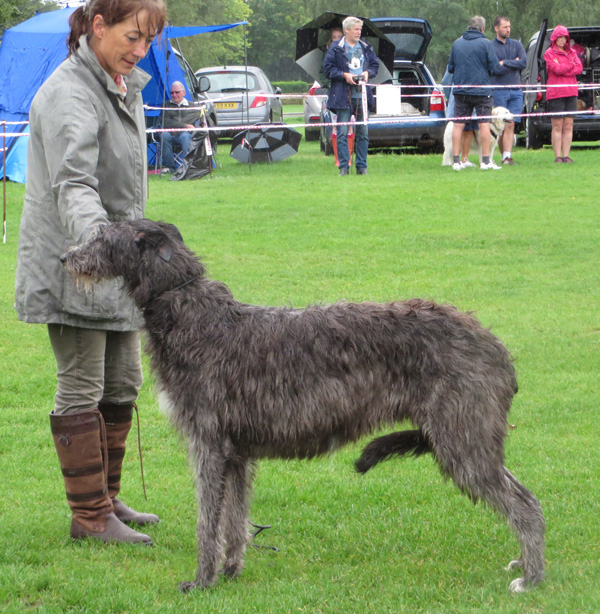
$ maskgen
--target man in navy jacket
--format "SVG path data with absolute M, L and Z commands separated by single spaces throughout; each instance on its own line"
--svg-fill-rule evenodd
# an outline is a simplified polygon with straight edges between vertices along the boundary
M 502 69 L 493 76 L 492 84 L 504 86 L 493 90 L 494 106 L 501 106 L 506 108 L 514 115 L 520 115 L 523 111 L 523 91 L 521 87 L 521 72 L 526 66 L 526 54 L 525 50 L 520 42 L 509 38 L 511 30 L 511 24 L 509 19 L 505 17 L 497 17 L 494 21 L 494 28 L 497 36 L 491 41 Z M 512 152 L 515 128 L 515 123 L 520 121 L 520 117 L 515 117 L 514 122 L 507 123 L 497 142 L 502 152 L 502 164 L 513 165 Z
M 459 118 L 454 121 L 452 140 L 454 161 L 452 169 L 462 170 L 460 159 L 461 139 L 465 124 L 471 117 L 473 110 L 477 112 L 480 134 L 482 157 L 480 168 L 484 170 L 498 170 L 502 167 L 496 165 L 490 158 L 490 145 L 491 141 L 490 122 L 493 99 L 493 90 L 491 86 L 491 76 L 500 70 L 500 65 L 491 42 L 484 36 L 485 26 L 485 18 L 478 16 L 470 18 L 467 31 L 453 44 L 447 70 L 454 75 L 455 115 Z
M 358 123 L 369 119 L 363 112 L 363 106 L 361 98 L 362 87 L 366 87 L 367 105 L 369 110 L 375 111 L 375 103 L 372 88 L 358 84 L 367 82 L 378 74 L 379 61 L 371 45 L 365 41 L 360 40 L 363 22 L 355 17 L 347 17 L 343 22 L 344 37 L 338 42 L 332 43 L 327 52 L 323 66 L 324 72 L 331 82 L 327 102 L 327 108 L 337 115 L 337 121 L 348 123 L 353 113 Z M 355 128 L 356 170 L 358 175 L 367 175 L 368 126 L 357 123 Z M 337 126 L 337 146 L 339 162 L 339 176 L 349 175 L 350 156 L 348 146 L 348 125 Z

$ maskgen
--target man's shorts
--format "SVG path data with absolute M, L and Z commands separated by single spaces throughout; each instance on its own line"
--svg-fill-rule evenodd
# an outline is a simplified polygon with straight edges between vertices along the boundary
M 521 118 L 516 116 L 523 114 L 523 91 L 519 89 L 503 88 L 494 90 L 493 101 L 494 99 L 494 107 L 500 106 L 506 108 L 514 115 L 514 122 L 518 124 L 521 120 Z
M 546 111 L 550 113 L 574 113 L 577 109 L 577 96 L 571 96 L 569 97 L 564 97 L 547 100 Z M 571 115 L 561 115 L 557 118 L 568 117 L 574 117 Z
M 492 110 L 492 96 L 479 96 L 455 94 L 455 117 L 464 119 L 456 119 L 454 123 L 466 123 L 471 117 L 474 109 L 477 114 L 479 123 L 489 123 Z

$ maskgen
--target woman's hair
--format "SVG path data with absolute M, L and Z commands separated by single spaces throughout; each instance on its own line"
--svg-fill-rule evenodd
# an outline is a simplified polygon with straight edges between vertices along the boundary
M 88 0 L 85 4 L 74 11 L 69 20 L 70 32 L 67 43 L 70 54 L 78 49 L 81 35 L 87 34 L 89 39 L 92 33 L 92 23 L 96 15 L 102 15 L 106 26 L 113 26 L 123 21 L 132 15 L 136 15 L 143 10 L 147 11 L 151 29 L 158 34 L 164 27 L 166 20 L 166 6 L 163 0 Z
M 329 39 L 327 43 L 327 47 L 328 49 L 334 39 L 333 38 L 333 33 L 338 31 L 341 35 L 342 38 L 344 34 L 343 27 L 333 26 L 330 31 L 330 35 Z

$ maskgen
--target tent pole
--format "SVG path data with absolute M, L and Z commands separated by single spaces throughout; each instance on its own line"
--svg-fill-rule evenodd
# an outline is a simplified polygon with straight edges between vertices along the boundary
M 249 116 L 249 112 L 248 81 L 248 64 L 247 49 L 246 26 L 245 22 L 243 26 L 244 38 L 244 55 L 245 75 L 246 83 L 245 94 L 246 120 L 246 124 L 249 130 L 250 121 Z M 251 174 L 252 168 L 252 150 L 249 145 L 249 171 Z
M 165 59 L 165 71 L 164 69 L 165 79 L 163 80 L 162 107 L 166 107 L 166 100 L 168 85 L 169 62 L 168 62 L 170 53 L 169 48 L 169 41 L 168 30 L 171 22 L 167 22 L 165 29 L 165 51 L 164 55 Z M 159 164 L 162 170 L 162 138 L 163 132 L 160 132 L 157 147 L 157 155 L 155 161 L 155 172 Z M 163 110 L 160 111 L 160 127 L 162 131 L 164 127 L 165 114 Z
M 6 160 L 7 156 L 6 141 L 6 121 L 2 121 L 3 129 L 3 141 L 2 145 L 3 161 L 3 243 L 6 244 L 6 209 L 7 205 L 6 188 Z

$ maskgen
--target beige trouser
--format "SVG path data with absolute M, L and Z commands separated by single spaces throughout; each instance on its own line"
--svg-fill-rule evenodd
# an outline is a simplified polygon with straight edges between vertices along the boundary
M 138 332 L 124 332 L 89 329 L 49 323 L 48 327 L 50 340 L 57 363 L 57 388 L 54 411 L 55 415 L 68 414 L 97 409 L 100 401 L 117 405 L 130 404 L 136 400 L 142 384 L 142 374 L 140 348 L 140 336 Z

